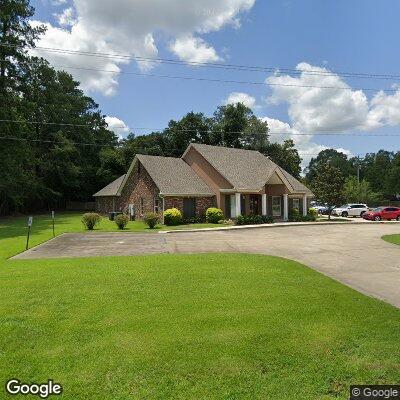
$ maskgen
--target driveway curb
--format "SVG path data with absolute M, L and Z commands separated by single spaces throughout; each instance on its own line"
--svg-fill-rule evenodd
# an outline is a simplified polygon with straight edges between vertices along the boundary
M 225 226 L 210 228 L 186 229 L 168 230 L 162 231 L 158 231 L 159 234 L 179 233 L 198 232 L 223 231 L 228 230 L 253 229 L 256 228 L 260 229 L 265 228 L 265 229 L 280 228 L 299 226 L 311 226 L 334 225 L 342 225 L 365 224 L 399 224 L 400 226 L 400 221 L 364 221 L 346 220 L 346 222 L 324 222 L 288 222 L 268 224 L 247 225 L 239 226 Z

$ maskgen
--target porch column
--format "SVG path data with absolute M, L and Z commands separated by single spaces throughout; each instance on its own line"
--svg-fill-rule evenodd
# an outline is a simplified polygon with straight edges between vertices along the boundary
M 262 215 L 267 215 L 267 194 L 262 194 Z
M 307 195 L 305 194 L 303 194 L 303 216 L 306 216 L 308 211 L 307 208 Z
M 239 193 L 235 193 L 235 199 L 236 213 L 236 217 L 240 215 L 241 215 L 241 194 Z
M 284 216 L 283 214 L 284 221 L 287 221 L 288 219 L 288 194 L 283 194 L 283 198 L 284 202 L 283 201 L 284 209 Z

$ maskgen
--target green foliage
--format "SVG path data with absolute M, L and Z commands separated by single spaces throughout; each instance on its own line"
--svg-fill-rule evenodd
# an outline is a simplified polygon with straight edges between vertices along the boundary
M 261 224 L 272 223 L 274 222 L 273 218 L 268 216 L 254 215 L 239 215 L 235 220 L 236 225 L 254 225 Z
M 209 223 L 219 223 L 219 221 L 223 220 L 223 212 L 221 209 L 213 207 L 209 208 L 208 208 L 206 212 L 206 221 Z
M 97 213 L 92 212 L 88 213 L 85 213 L 82 217 L 82 222 L 85 227 L 89 230 L 93 230 L 101 221 L 101 216 Z
M 323 166 L 327 164 L 339 170 L 344 178 L 348 177 L 350 175 L 354 175 L 356 169 L 352 162 L 348 159 L 347 155 L 334 149 L 325 149 L 320 152 L 316 158 L 312 158 L 310 162 L 306 171 L 306 181 L 312 183 L 316 177 Z
M 181 224 L 182 222 L 182 215 L 181 211 L 176 208 L 171 208 L 164 211 L 164 224 L 168 226 L 172 226 Z
M 373 191 L 369 182 L 364 179 L 359 182 L 358 181 L 357 177 L 351 176 L 346 179 L 344 186 L 344 196 L 347 202 L 351 203 L 356 202 L 365 203 L 369 205 L 376 205 L 382 197 L 381 194 Z
M 316 221 L 318 216 L 318 214 L 317 210 L 313 208 L 309 208 L 307 212 L 307 217 L 308 215 L 311 219 L 312 220 Z
M 307 222 L 316 221 L 317 219 L 317 214 L 316 210 L 312 209 L 313 208 L 308 209 L 307 215 L 303 216 L 297 208 L 296 208 L 290 211 L 289 216 L 289 221 L 294 222 Z
M 322 203 L 330 207 L 338 204 L 342 204 L 344 200 L 343 190 L 344 184 L 344 177 L 339 168 L 332 166 L 329 162 L 324 164 L 320 163 L 315 169 L 315 176 L 312 182 L 312 188 L 317 200 Z
M 145 214 L 143 219 L 150 229 L 154 229 L 158 222 L 159 222 L 159 215 L 153 212 L 149 212 Z
M 275 142 L 268 145 L 265 151 L 260 151 L 271 158 L 271 160 L 283 168 L 292 175 L 298 179 L 300 179 L 301 167 L 301 159 L 293 141 L 294 140 L 288 139 L 290 140 L 285 140 L 283 144 Z
M 289 217 L 289 221 L 296 222 L 301 221 L 302 219 L 302 215 L 300 213 L 299 209 L 295 208 L 291 210 L 290 209 Z
M 116 216 L 114 220 L 117 227 L 121 230 L 125 229 L 129 221 L 129 217 L 125 214 L 120 214 Z

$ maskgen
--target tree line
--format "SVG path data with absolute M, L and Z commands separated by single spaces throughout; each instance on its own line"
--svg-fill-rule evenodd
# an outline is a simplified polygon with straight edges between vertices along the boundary
M 313 190 L 317 200 L 332 206 L 339 206 L 342 202 L 355 203 L 365 203 L 371 206 L 382 204 L 391 201 L 400 201 L 400 152 L 393 152 L 381 150 L 375 153 L 368 153 L 363 157 L 349 157 L 345 154 L 332 149 L 327 149 L 320 152 L 317 157 L 311 159 L 304 178 Z
M 362 159 L 350 158 L 333 150 L 325 150 L 312 160 L 306 171 L 305 177 L 301 178 L 301 159 L 292 139 L 279 144 L 270 141 L 268 124 L 255 116 L 252 110 L 241 103 L 219 106 L 211 117 L 193 110 L 178 120 L 171 120 L 165 129 L 144 135 L 129 134 L 125 139 L 121 139 L 108 127 L 104 116 L 95 101 L 81 90 L 77 81 L 67 72 L 55 70 L 45 59 L 32 56 L 28 51 L 45 31 L 43 26 L 32 27 L 28 22 L 35 12 L 28 0 L 3 0 L 0 10 L 0 215 L 18 211 L 22 212 L 66 205 L 65 201 L 92 201 L 92 194 L 125 172 L 136 154 L 143 154 L 180 157 L 191 142 L 256 150 L 266 155 L 293 175 L 311 185 L 319 174 L 320 166 L 329 162 L 332 167 L 339 171 L 344 183 L 345 179 L 357 174 L 356 166 L 360 166 L 361 176 L 373 190 L 385 197 L 400 192 L 400 155 L 382 150 L 375 154 L 368 154 Z

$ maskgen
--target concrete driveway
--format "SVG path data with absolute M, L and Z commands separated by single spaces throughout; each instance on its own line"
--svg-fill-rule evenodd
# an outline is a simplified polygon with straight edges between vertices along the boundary
M 400 233 L 400 223 L 378 223 L 356 224 L 344 223 L 335 225 L 291 226 L 219 231 L 142 234 L 130 233 L 93 233 L 65 234 L 14 257 L 16 259 L 76 257 L 165 253 L 234 252 L 269 254 L 284 257 L 298 261 L 315 269 L 361 292 L 384 300 L 400 308 L 400 246 L 387 243 L 379 238 L 385 234 Z

